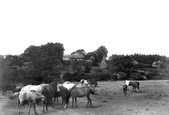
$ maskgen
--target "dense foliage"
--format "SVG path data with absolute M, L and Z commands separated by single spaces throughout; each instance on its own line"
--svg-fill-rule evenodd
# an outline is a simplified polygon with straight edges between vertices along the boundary
M 105 46 L 100 46 L 96 51 L 86 53 L 84 49 L 80 49 L 75 51 L 70 54 L 72 55 L 81 54 L 84 59 L 80 60 L 77 59 L 63 60 L 64 50 L 63 44 L 59 43 L 49 43 L 39 46 L 30 46 L 25 50 L 23 54 L 16 56 L 10 55 L 4 56 L 6 58 L 0 57 L 0 78 L 1 82 L 6 82 L 11 81 L 17 83 L 21 82 L 37 84 L 43 82 L 50 82 L 55 79 L 60 77 L 62 73 L 61 71 L 65 71 L 63 77 L 64 80 L 75 81 L 80 81 L 80 79 L 95 79 L 100 81 L 105 80 L 118 80 L 133 79 L 138 80 L 158 78 L 162 76 L 168 77 L 167 76 L 169 73 L 169 60 L 167 57 L 158 55 L 145 55 L 141 54 L 125 55 L 116 55 L 114 54 L 106 60 L 107 55 L 108 51 Z M 153 67 L 152 64 L 158 61 L 162 62 L 159 67 Z M 106 62 L 107 66 L 106 68 L 101 68 L 100 65 L 103 60 Z M 165 75 L 162 73 L 168 73 Z
M 158 75 L 156 74 L 152 74 L 153 73 L 158 73 L 157 71 L 158 69 L 152 66 L 153 62 L 156 62 L 160 60 L 163 63 L 158 67 L 160 67 L 159 69 L 163 69 L 167 67 L 168 63 L 167 64 L 168 60 L 167 57 L 163 56 L 155 55 L 147 55 L 135 54 L 133 55 L 114 55 L 110 56 L 108 62 L 109 66 L 109 70 L 112 72 L 116 73 L 123 72 L 127 74 L 126 78 L 124 79 L 134 79 L 138 80 L 145 79 L 145 77 L 146 75 L 146 78 L 150 78 L 150 72 L 151 74 L 153 76 Z
M 47 43 L 47 44 L 39 46 L 31 46 L 26 49 L 23 54 L 22 54 L 18 56 L 10 56 L 12 55 L 7 56 L 2 60 L 1 61 L 1 67 L 3 72 L 2 79 L 6 81 L 8 81 L 10 80 L 14 82 L 19 80 L 15 80 L 18 79 L 19 75 L 13 75 L 19 72 L 20 73 L 22 72 L 24 76 L 23 77 L 28 80 L 35 81 L 43 82 L 46 76 L 47 76 L 50 74 L 55 75 L 53 74 L 57 74 L 58 70 L 62 67 L 62 61 L 63 63 L 62 57 L 63 59 L 64 49 L 63 44 L 57 43 Z M 17 79 L 15 79 L 9 78 L 12 76 Z
M 104 46 L 100 46 L 98 49 L 92 52 L 87 53 L 85 56 L 85 60 L 92 60 L 92 64 L 93 66 L 97 66 L 101 63 L 102 59 L 107 57 L 108 51 L 106 47 Z

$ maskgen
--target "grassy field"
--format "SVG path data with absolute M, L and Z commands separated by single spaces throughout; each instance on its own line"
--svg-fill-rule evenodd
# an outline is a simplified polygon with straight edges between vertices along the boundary
M 101 82 L 97 83 L 100 85 L 96 88 L 97 94 L 95 95 L 91 95 L 91 98 L 93 103 L 93 107 L 91 108 L 85 108 L 86 104 L 86 98 L 78 98 L 78 108 L 71 108 L 71 100 L 70 98 L 70 103 L 67 109 L 65 109 L 61 108 L 60 104 L 55 103 L 55 108 L 53 109 L 49 106 L 49 111 L 44 113 L 42 111 L 42 107 L 38 105 L 37 110 L 39 115 L 111 115 L 163 115 L 167 115 L 169 112 L 169 80 L 151 80 L 147 81 L 139 81 L 140 83 L 140 92 L 133 92 L 131 87 L 129 87 L 128 94 L 127 96 L 123 96 L 122 86 L 124 82 L 125 81 L 105 82 Z M 17 104 L 17 100 L 11 100 L 7 98 L 9 96 L 0 96 L 0 115 L 18 115 Z M 28 109 L 28 107 L 22 108 L 22 114 L 20 115 L 27 115 Z M 31 115 L 34 115 L 34 112 L 32 108 Z M 59 99 L 60 103 L 62 102 Z

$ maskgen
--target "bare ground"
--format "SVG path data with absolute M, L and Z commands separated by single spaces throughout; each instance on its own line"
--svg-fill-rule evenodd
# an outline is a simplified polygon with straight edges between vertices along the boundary
M 140 92 L 133 92 L 131 87 L 129 87 L 128 95 L 125 97 L 123 96 L 122 87 L 124 81 L 110 82 L 99 82 L 99 87 L 96 88 L 97 92 L 97 95 L 91 95 L 93 106 L 92 108 L 86 108 L 86 98 L 78 98 L 78 108 L 71 108 L 71 100 L 70 98 L 70 103 L 67 109 L 63 109 L 60 105 L 55 102 L 55 107 L 54 109 L 50 107 L 49 106 L 49 111 L 44 113 L 42 112 L 42 108 L 39 104 L 37 107 L 37 111 L 39 115 L 92 115 L 143 115 L 167 115 L 169 112 L 169 81 L 167 80 L 157 80 L 153 81 L 140 81 Z M 17 100 L 12 100 L 8 99 L 9 94 L 5 96 L 0 95 L 0 115 L 18 115 L 17 104 Z M 28 107 L 26 107 L 21 109 L 22 112 L 21 115 L 27 115 L 28 109 Z M 32 108 L 31 113 L 31 115 L 34 115 L 34 112 Z

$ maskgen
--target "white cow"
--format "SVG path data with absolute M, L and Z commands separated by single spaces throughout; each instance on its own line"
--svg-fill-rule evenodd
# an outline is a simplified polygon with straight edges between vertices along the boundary
M 33 90 L 39 93 L 42 93 L 43 87 L 47 85 L 50 85 L 48 84 L 42 84 L 38 85 L 29 85 L 22 87 L 21 91 L 29 91 Z

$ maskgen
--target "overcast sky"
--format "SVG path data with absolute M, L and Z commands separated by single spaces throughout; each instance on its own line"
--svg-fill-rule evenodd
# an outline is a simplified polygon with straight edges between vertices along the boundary
M 105 46 L 108 50 L 108 55 L 117 54 L 132 54 L 136 53 L 147 54 L 155 54 L 164 55 L 169 57 L 169 44 L 168 40 L 169 36 L 169 0 L 0 0 L 0 54 L 3 55 L 11 54 L 12 55 L 18 55 L 24 52 L 25 49 L 32 45 L 38 46 L 49 42 L 58 43 L 63 43 L 65 50 L 64 54 L 69 54 L 79 49 L 83 49 L 87 52 L 91 52 L 95 50 L 101 46 Z

